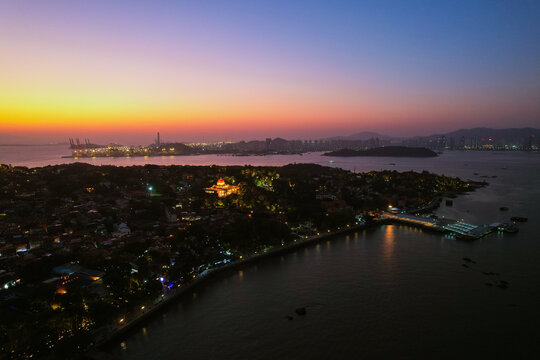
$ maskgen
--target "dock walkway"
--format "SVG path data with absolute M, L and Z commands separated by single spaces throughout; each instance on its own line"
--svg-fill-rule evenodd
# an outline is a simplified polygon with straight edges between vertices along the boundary
M 426 229 L 454 234 L 459 238 L 467 239 L 471 240 L 480 238 L 495 230 L 500 224 L 496 223 L 478 226 L 460 220 L 442 219 L 423 217 L 402 213 L 396 213 L 384 212 L 381 216 L 382 219 L 387 219 L 415 226 L 419 226 Z

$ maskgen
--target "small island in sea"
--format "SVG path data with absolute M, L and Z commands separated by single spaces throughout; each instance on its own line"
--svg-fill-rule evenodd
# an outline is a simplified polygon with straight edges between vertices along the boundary
M 390 157 L 436 157 L 437 153 L 429 149 L 421 147 L 390 146 L 385 147 L 380 147 L 364 150 L 342 149 L 325 153 L 322 155 L 326 156 L 345 157 L 367 156 Z

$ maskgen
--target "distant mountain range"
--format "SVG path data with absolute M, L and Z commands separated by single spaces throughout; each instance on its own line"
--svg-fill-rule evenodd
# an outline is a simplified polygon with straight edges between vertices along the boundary
M 468 139 L 474 138 L 485 139 L 495 139 L 507 143 L 521 143 L 527 138 L 532 137 L 536 142 L 540 142 L 540 129 L 534 128 L 514 128 L 496 129 L 484 127 L 477 127 L 479 128 L 461 129 L 446 133 L 434 134 L 426 136 L 395 137 L 375 132 L 367 131 L 346 135 L 323 138 L 319 140 L 332 141 L 332 140 L 355 141 L 367 141 L 371 139 L 379 139 L 384 144 L 398 144 L 402 142 L 408 144 L 412 141 L 420 140 L 423 141 L 435 141 L 443 136 L 447 139 L 454 139 L 456 142 L 463 138 Z M 18 144 L 36 144 L 36 138 L 27 136 L 16 135 L 5 133 L 0 133 L 0 143 L 5 145 L 9 144 L 13 145 Z M 277 138 L 272 140 L 273 147 L 280 145 L 284 147 L 283 143 L 288 143 L 287 139 Z M 264 141 L 258 141 L 254 140 L 245 142 L 248 144 L 259 142 L 264 143 Z M 263 148 L 266 148 L 265 143 Z
M 468 138 L 475 137 L 484 138 L 503 139 L 507 141 L 521 141 L 525 138 L 531 136 L 538 138 L 540 138 L 540 129 L 530 128 L 514 128 L 498 129 L 479 127 L 480 128 L 462 129 L 447 133 L 441 134 L 436 134 L 425 137 L 428 138 L 437 138 L 443 136 L 447 138 L 453 138 L 458 139 L 462 137 Z
M 468 138 L 476 137 L 483 138 L 503 139 L 507 141 L 513 141 L 518 142 L 529 136 L 540 138 L 540 129 L 532 128 L 515 128 L 497 129 L 482 127 L 467 129 L 462 129 L 451 132 L 436 134 L 425 136 L 415 136 L 409 138 L 422 139 L 436 139 L 442 137 L 459 139 L 463 137 Z M 405 139 L 402 137 L 393 137 L 374 132 L 366 132 L 368 131 L 356 133 L 351 135 L 330 137 L 322 140 L 368 140 L 373 138 L 377 138 L 380 140 L 396 140 Z
M 378 138 L 380 140 L 390 140 L 399 139 L 399 138 L 387 136 L 379 133 L 364 131 L 366 132 L 361 132 L 350 135 L 344 136 L 338 136 L 326 138 L 321 139 L 324 140 L 360 140 L 364 141 L 366 140 Z

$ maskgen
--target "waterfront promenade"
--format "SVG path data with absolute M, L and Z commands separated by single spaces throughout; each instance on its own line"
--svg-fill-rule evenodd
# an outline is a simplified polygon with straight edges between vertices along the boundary
M 354 232 L 366 228 L 365 224 L 361 223 L 357 224 L 344 226 L 332 231 L 324 232 L 298 239 L 289 244 L 277 247 L 270 247 L 259 253 L 253 255 L 215 268 L 209 269 L 198 275 L 188 284 L 179 286 L 170 290 L 151 305 L 147 305 L 141 309 L 139 313 L 130 314 L 120 319 L 119 318 L 116 326 L 103 327 L 95 331 L 95 342 L 92 349 L 87 355 L 87 358 L 101 358 L 106 355 L 99 349 L 117 339 L 128 331 L 133 329 L 152 316 L 203 282 L 227 270 L 232 270 L 241 266 L 256 262 L 265 258 L 289 252 L 320 241 L 334 237 Z
M 241 266 L 258 261 L 265 258 L 292 251 L 316 242 L 363 229 L 367 226 L 363 224 L 348 225 L 337 229 L 298 239 L 291 243 L 283 246 L 266 248 L 261 252 L 242 259 L 206 270 L 195 277 L 189 284 L 179 285 L 169 290 L 153 303 L 141 308 L 140 313 L 130 314 L 118 320 L 118 325 L 96 330 L 96 342 L 92 351 L 100 353 L 98 349 L 117 339 L 128 331 L 135 328 L 140 324 L 179 298 L 185 293 L 190 291 L 203 282 L 228 270 L 232 270 Z M 429 230 L 440 232 L 448 232 L 456 234 L 467 234 L 481 227 L 454 220 L 441 220 L 415 216 L 408 214 L 395 214 L 383 211 L 377 223 L 392 222 L 397 222 L 419 227 Z

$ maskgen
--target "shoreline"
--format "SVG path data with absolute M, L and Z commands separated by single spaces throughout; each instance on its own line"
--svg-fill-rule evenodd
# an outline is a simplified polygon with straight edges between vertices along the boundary
M 187 156 L 185 157 L 194 156 L 208 155 L 225 156 L 236 156 L 240 157 L 259 156 L 286 155 L 302 155 L 311 152 L 307 151 L 305 152 L 293 152 L 289 153 L 281 152 L 271 153 L 273 152 L 263 153 L 224 153 L 216 152 L 200 153 L 178 154 L 143 154 L 121 155 L 98 155 L 88 156 L 62 155 L 61 158 L 64 159 L 84 159 L 115 158 L 135 158 L 164 157 Z
M 128 332 L 137 328 L 140 324 L 166 308 L 184 295 L 209 279 L 221 274 L 227 270 L 233 270 L 239 267 L 281 254 L 288 253 L 317 242 L 337 236 L 351 233 L 368 228 L 365 224 L 348 227 L 334 231 L 312 236 L 300 241 L 296 241 L 292 243 L 278 248 L 274 248 L 262 253 L 256 254 L 244 259 L 238 260 L 229 264 L 208 270 L 204 275 L 200 275 L 190 283 L 180 288 L 173 293 L 156 304 L 148 310 L 141 313 L 121 326 L 104 335 L 102 339 L 97 340 L 90 349 L 84 356 L 90 358 L 102 358 L 103 348 L 109 346 L 121 336 Z M 93 355 L 91 353 L 99 353 Z M 105 354 L 109 355 L 106 351 Z M 99 355 L 99 357 L 94 356 Z
M 183 296 L 194 290 L 198 286 L 208 280 L 216 276 L 222 275 L 226 270 L 233 270 L 242 266 L 251 264 L 261 260 L 282 254 L 295 251 L 299 249 L 326 239 L 330 239 L 337 236 L 356 232 L 362 230 L 389 223 L 400 223 L 391 219 L 377 220 L 373 225 L 369 226 L 364 224 L 355 225 L 309 237 L 289 244 L 281 247 L 269 249 L 268 251 L 256 254 L 213 269 L 207 270 L 205 274 L 197 276 L 193 281 L 177 289 L 171 294 L 148 309 L 111 331 L 100 336 L 99 329 L 96 330 L 97 336 L 97 340 L 83 357 L 90 358 L 104 358 L 104 356 L 108 356 L 107 347 L 109 347 L 123 335 L 130 331 L 137 329 L 144 321 L 151 319 L 154 315 L 158 314 Z M 438 195 L 425 207 L 422 210 L 437 208 L 440 204 Z M 473 191 L 485 185 L 472 188 Z M 421 227 L 426 230 L 433 230 L 427 228 Z

